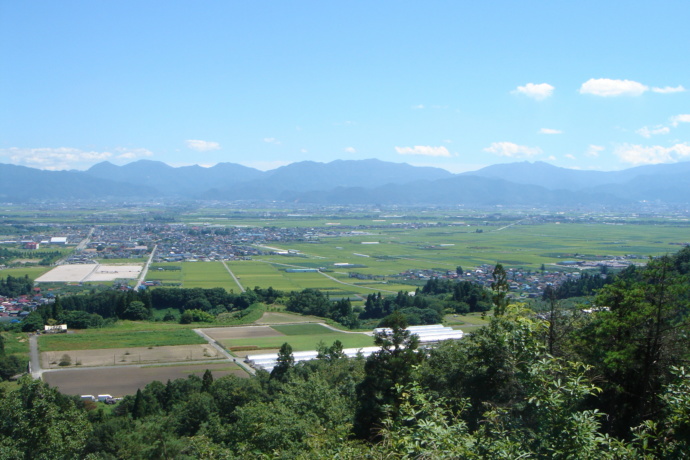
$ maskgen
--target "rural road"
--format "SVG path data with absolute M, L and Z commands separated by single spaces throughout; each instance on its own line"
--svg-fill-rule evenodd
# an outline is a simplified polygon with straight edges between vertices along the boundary
M 138 290 L 141 285 L 144 281 L 155 253 L 157 249 L 157 245 L 155 245 L 151 252 L 151 253 L 144 267 L 143 268 L 139 278 L 135 286 L 134 291 Z
M 44 371 L 41 369 L 37 341 L 37 334 L 30 334 L 29 338 L 30 352 L 30 368 L 31 374 L 34 379 L 40 379 Z
M 361 286 L 350 283 L 345 282 L 338 279 L 319 270 L 318 269 L 318 273 L 340 284 L 365 289 L 369 289 L 376 292 L 386 292 L 394 294 L 397 294 L 397 291 L 393 291 L 377 288 L 372 288 L 364 286 Z M 285 264 L 256 259 L 256 261 L 266 263 L 294 268 L 313 268 L 311 267 L 305 267 L 297 265 L 291 264 Z
M 336 282 L 344 285 L 351 286 L 364 289 L 369 289 L 373 291 L 379 292 L 385 292 L 395 294 L 397 294 L 397 292 L 378 288 L 372 288 L 364 286 L 356 285 L 351 283 L 347 283 L 340 280 L 323 272 L 319 271 L 322 275 Z
M 235 282 L 238 286 L 241 292 L 245 292 L 245 289 L 240 282 L 233 272 L 232 272 L 228 266 L 225 261 L 222 261 L 223 264 L 230 275 L 231 275 Z
M 253 368 L 244 363 L 241 358 L 234 357 L 225 349 L 216 342 L 216 341 L 199 329 L 193 329 L 193 331 L 201 337 L 205 339 L 208 343 L 218 351 L 230 361 L 236 364 L 251 375 L 254 375 L 256 372 Z

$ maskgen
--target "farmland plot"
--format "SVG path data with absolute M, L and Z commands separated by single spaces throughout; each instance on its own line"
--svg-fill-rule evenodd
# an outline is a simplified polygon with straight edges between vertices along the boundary
M 158 366 L 132 366 L 119 368 L 69 369 L 43 373 L 43 379 L 50 385 L 58 388 L 61 393 L 72 395 L 97 394 L 109 394 L 115 397 L 119 397 L 136 393 L 137 389 L 142 389 L 148 384 L 154 381 L 164 382 L 187 377 L 191 374 L 201 376 L 208 368 L 216 379 L 228 375 L 235 375 L 241 377 L 247 377 L 246 372 L 233 363 L 224 363 L 212 363 Z

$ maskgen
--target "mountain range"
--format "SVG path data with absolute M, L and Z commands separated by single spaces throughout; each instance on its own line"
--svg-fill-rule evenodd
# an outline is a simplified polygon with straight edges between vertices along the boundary
M 280 201 L 294 203 L 333 205 L 366 204 L 397 205 L 532 206 L 627 206 L 642 202 L 678 205 L 690 203 L 690 162 L 642 166 L 611 172 L 576 170 L 558 167 L 542 162 L 523 162 L 495 165 L 471 172 L 454 174 L 439 168 L 414 166 L 371 159 L 367 160 L 339 160 L 327 163 L 309 161 L 299 162 L 268 171 L 263 171 L 232 163 L 221 163 L 209 168 L 198 166 L 173 167 L 158 161 L 142 160 L 120 166 L 107 162 L 98 163 L 85 171 L 48 171 L 0 163 L 0 202 L 57 201 L 104 199 L 123 200 L 182 199 L 232 201 Z

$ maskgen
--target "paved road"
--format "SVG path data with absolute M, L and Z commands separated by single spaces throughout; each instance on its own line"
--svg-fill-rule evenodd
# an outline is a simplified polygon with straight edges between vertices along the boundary
M 223 262 L 222 262 L 229 274 L 231 275 L 238 286 L 241 292 L 245 292 L 245 289 L 240 282 L 233 272 L 232 272 L 224 260 Z
M 87 235 L 75 248 L 75 250 L 69 253 L 55 263 L 55 265 L 61 265 L 65 263 L 65 262 L 73 253 L 84 250 L 89 242 L 92 235 L 95 230 L 95 227 L 92 227 Z

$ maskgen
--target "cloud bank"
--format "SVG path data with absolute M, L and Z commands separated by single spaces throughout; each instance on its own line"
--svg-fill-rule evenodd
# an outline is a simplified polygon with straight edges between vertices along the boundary
M 495 154 L 499 156 L 514 158 L 529 158 L 538 155 L 542 153 L 541 149 L 537 147 L 532 147 L 524 146 L 509 142 L 494 142 L 488 147 L 484 149 L 484 151 Z
M 129 160 L 153 156 L 152 152 L 146 149 L 140 148 L 131 149 L 119 147 L 109 151 L 85 151 L 80 149 L 67 147 L 51 148 L 22 148 L 13 147 L 5 149 L 0 149 L 0 158 L 6 158 L 13 164 L 48 170 L 86 169 L 96 163 L 101 161 L 122 159 Z
M 201 152 L 211 151 L 215 150 L 219 150 L 221 147 L 219 143 L 210 141 L 198 140 L 186 140 L 185 143 L 187 147 L 193 150 Z
M 447 148 L 443 146 L 433 147 L 435 146 L 422 146 L 418 145 L 413 147 L 395 147 L 396 153 L 403 155 L 418 155 L 434 157 L 450 157 L 451 155 Z
M 677 162 L 690 156 L 690 144 L 686 143 L 680 143 L 669 147 L 657 146 L 645 146 L 633 144 L 624 144 L 617 147 L 614 152 L 622 161 L 634 165 L 673 163 Z

